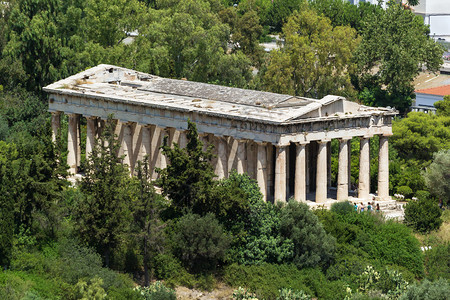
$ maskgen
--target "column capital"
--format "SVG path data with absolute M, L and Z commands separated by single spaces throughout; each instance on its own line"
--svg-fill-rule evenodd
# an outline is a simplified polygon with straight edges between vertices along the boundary
M 340 140 L 338 141 L 343 142 L 347 142 L 353 138 L 351 137 L 342 137 L 338 139 Z
M 254 141 L 257 145 L 263 146 L 267 146 L 265 145 L 269 144 L 269 142 L 263 141 Z
M 320 140 L 315 141 L 320 144 L 325 144 L 332 141 L 330 140 L 332 139 L 324 139 Z
M 290 145 L 291 144 L 275 144 L 274 146 L 277 148 L 284 148 Z
M 99 117 L 95 116 L 88 115 L 84 117 L 87 119 L 91 119 L 89 120 L 96 119 Z
M 358 137 L 361 139 L 368 139 L 373 138 L 373 134 L 367 134 L 363 136 Z
M 295 145 L 298 145 L 305 146 L 311 142 L 309 141 L 301 141 L 299 142 L 295 142 Z
M 379 135 L 380 137 L 384 137 L 387 138 L 394 135 L 393 134 L 392 132 L 388 133 L 384 133 Z

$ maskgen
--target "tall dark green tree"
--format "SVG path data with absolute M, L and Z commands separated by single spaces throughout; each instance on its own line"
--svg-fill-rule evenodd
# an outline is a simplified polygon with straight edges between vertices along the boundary
M 103 256 L 105 266 L 109 266 L 111 251 L 118 245 L 121 236 L 129 226 L 130 216 L 130 197 L 128 193 L 129 172 L 127 167 L 122 164 L 122 158 L 117 155 L 120 146 L 114 131 L 116 123 L 109 116 L 105 127 L 99 139 L 98 138 L 87 161 L 85 175 L 80 184 L 79 188 L 84 195 L 84 199 L 77 205 L 76 212 L 76 228 L 79 233 L 81 238 L 89 245 L 96 248 Z
M 131 228 L 132 235 L 134 235 L 138 244 L 143 258 L 144 276 L 144 283 L 147 287 L 150 281 L 149 272 L 151 256 L 163 250 L 164 240 L 162 230 L 165 226 L 160 219 L 159 215 L 161 208 L 162 197 L 156 193 L 153 185 L 151 181 L 151 174 L 149 168 L 148 156 L 146 156 L 143 161 L 137 161 L 136 177 L 133 181 L 134 185 L 137 185 L 135 191 L 135 196 L 132 203 L 132 208 L 133 224 Z
M 186 148 L 180 148 L 176 143 L 172 148 L 166 144 L 167 140 L 166 138 L 163 148 L 163 153 L 167 158 L 169 162 L 167 168 L 157 171 L 160 173 L 160 177 L 156 184 L 162 188 L 162 194 L 171 199 L 173 208 L 179 213 L 190 211 L 202 215 L 209 211 L 212 191 L 214 184 L 214 179 L 215 175 L 210 161 L 213 155 L 210 146 L 206 152 L 203 151 L 203 144 L 199 139 L 195 123 L 188 121 L 188 127 L 187 136 L 188 142 Z

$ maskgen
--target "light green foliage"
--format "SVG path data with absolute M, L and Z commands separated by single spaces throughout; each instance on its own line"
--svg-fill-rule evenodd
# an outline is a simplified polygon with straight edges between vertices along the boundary
M 87 161 L 85 175 L 80 184 L 80 191 L 86 196 L 77 204 L 75 213 L 77 221 L 76 228 L 81 238 L 91 246 L 96 248 L 99 252 L 103 254 L 105 266 L 109 266 L 109 261 L 111 250 L 119 244 L 120 236 L 126 229 L 129 222 L 129 211 L 130 199 L 127 189 L 129 178 L 127 166 L 122 165 L 122 160 L 117 154 L 120 145 L 114 133 L 116 123 L 109 116 L 105 127 L 99 139 L 97 140 Z
M 85 300 L 102 300 L 107 298 L 107 294 L 103 288 L 102 289 L 102 284 L 103 282 L 101 278 L 95 277 L 90 280 L 90 283 L 87 283 L 87 282 L 83 280 L 79 280 L 75 287 L 76 287 L 78 294 L 78 299 Z
M 406 292 L 398 299 L 404 300 L 415 299 L 440 300 L 448 299 L 448 295 L 450 294 L 450 284 L 448 280 L 442 279 L 437 280 L 431 282 L 426 279 L 421 282 L 422 283 L 417 283 L 410 285 Z
M 291 289 L 284 288 L 280 290 L 279 291 L 279 295 L 277 298 L 277 300 L 311 300 L 311 297 L 307 295 L 304 291 L 300 290 L 301 291 L 295 291 Z
M 143 300 L 176 300 L 176 294 L 175 290 L 166 287 L 162 282 L 158 281 L 157 281 L 153 283 L 148 287 L 142 287 L 138 286 L 134 289 L 141 295 Z
M 348 1 L 340 0 L 309 0 L 312 8 L 316 10 L 318 14 L 322 14 L 331 20 L 332 26 L 350 26 L 355 29 L 359 32 L 361 28 L 361 24 L 363 19 L 362 7 L 367 6 L 363 2 L 358 5 L 354 5 Z
M 438 205 L 437 201 L 433 199 L 420 199 L 416 201 L 410 201 L 405 207 L 405 213 L 404 222 L 415 230 L 422 233 L 427 233 L 431 231 L 439 229 L 443 221 L 441 218 L 442 212 Z
M 238 289 L 233 292 L 233 299 L 236 300 L 258 300 L 258 298 L 256 296 L 256 295 L 241 287 L 238 288 Z
M 284 45 L 281 49 L 272 51 L 270 62 L 264 75 L 265 86 L 270 91 L 308 97 L 320 98 L 328 94 L 351 96 L 352 90 L 350 82 L 349 72 L 352 68 L 350 59 L 359 42 L 355 30 L 349 27 L 332 27 L 330 20 L 323 16 L 319 16 L 311 9 L 306 6 L 299 12 L 295 12 L 288 20 L 283 29 Z
M 437 110 L 436 113 L 438 116 L 445 116 L 450 117 L 450 95 L 446 95 L 448 96 L 444 96 L 444 99 L 436 102 L 434 104 Z
M 173 239 L 175 252 L 185 266 L 194 272 L 206 271 L 215 269 L 218 263 L 222 262 L 225 257 L 225 254 L 229 246 L 230 240 L 217 220 L 214 215 L 209 213 L 203 217 L 193 214 L 187 214 L 180 218 L 176 225 Z
M 334 257 L 335 246 L 336 242 L 335 238 L 327 234 L 317 217 L 309 208 L 307 204 L 290 201 L 287 206 L 282 209 L 281 213 L 281 217 L 280 231 L 283 237 L 292 241 L 294 246 L 294 254 L 292 262 L 299 268 L 322 266 L 327 266 Z
M 380 278 L 380 275 L 372 266 L 368 265 L 364 271 L 359 277 L 358 280 L 359 286 L 358 290 L 361 292 L 366 293 L 370 290 L 373 289 L 376 284 Z
M 373 14 L 369 14 L 365 20 L 362 30 L 362 40 L 355 54 L 355 59 L 358 66 L 357 74 L 359 81 L 357 85 L 361 92 L 366 87 L 374 94 L 375 102 L 366 104 L 378 106 L 394 106 L 404 112 L 410 105 L 414 90 L 412 82 L 419 73 L 421 69 L 417 66 L 424 65 L 431 71 L 437 70 L 442 62 L 443 49 L 432 39 L 428 35 L 430 30 L 423 22 L 422 18 L 413 14 L 410 10 L 403 9 L 401 5 L 391 1 L 386 10 L 379 10 Z
M 431 249 L 425 251 L 425 268 L 426 278 L 430 280 L 436 280 L 441 277 L 450 280 L 450 243 L 446 242 L 445 244 L 441 244 L 433 245 Z
M 440 199 L 443 201 L 444 205 L 450 203 L 450 149 L 440 151 L 434 154 L 433 161 L 426 171 L 424 175 L 427 186 L 432 194 L 436 195 Z

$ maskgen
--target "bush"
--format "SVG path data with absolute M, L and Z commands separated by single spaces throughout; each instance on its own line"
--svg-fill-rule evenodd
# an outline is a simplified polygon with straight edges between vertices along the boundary
M 333 204 L 332 205 L 330 210 L 334 213 L 338 214 L 343 215 L 354 212 L 354 208 L 352 204 L 349 203 L 351 202 L 346 201 L 344 202 L 337 202 Z
M 300 291 L 293 291 L 292 289 L 288 289 L 284 288 L 279 291 L 279 295 L 277 298 L 277 300 L 309 300 L 312 298 L 305 293 L 306 292 Z
M 404 222 L 415 230 L 422 233 L 426 233 L 434 230 L 438 230 L 442 223 L 442 219 L 440 218 L 442 214 L 441 210 L 438 206 L 433 200 L 425 199 L 420 199 L 417 201 L 412 201 L 405 206 L 405 212 Z
M 397 193 L 398 193 L 405 196 L 405 198 L 409 198 L 410 199 L 412 197 L 413 193 L 412 189 L 408 186 L 401 186 L 397 187 Z
M 450 294 L 450 285 L 449 281 L 441 278 L 439 280 L 431 282 L 426 279 L 419 283 L 414 284 L 409 286 L 407 290 L 399 299 L 402 300 L 416 299 L 439 300 L 446 300 Z
M 334 237 L 326 233 L 322 225 L 315 214 L 309 210 L 308 204 L 291 201 L 281 210 L 281 218 L 280 231 L 283 237 L 292 241 L 294 245 L 294 256 L 292 261 L 299 268 L 322 266 L 327 266 L 333 258 L 334 254 L 336 241 Z
M 158 281 L 148 286 L 150 287 L 141 287 L 139 286 L 134 289 L 143 296 L 142 297 L 141 299 L 146 300 L 176 300 L 176 295 L 175 290 L 171 289 L 167 287 L 162 283 Z
M 208 213 L 205 217 L 201 217 L 195 214 L 188 214 L 180 218 L 176 226 L 174 236 L 175 252 L 185 266 L 194 272 L 207 271 L 215 269 L 218 263 L 222 261 L 229 246 L 230 240 L 213 214 Z
M 450 243 L 448 242 L 443 245 L 436 245 L 430 250 L 425 251 L 425 263 L 426 277 L 431 280 L 435 280 L 441 277 L 450 280 Z

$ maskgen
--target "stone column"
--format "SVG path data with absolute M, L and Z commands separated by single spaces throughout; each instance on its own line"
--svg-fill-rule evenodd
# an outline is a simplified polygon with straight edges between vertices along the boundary
M 389 156 L 388 139 L 388 135 L 380 135 L 379 140 L 380 144 L 379 149 L 379 159 L 378 182 L 378 197 L 382 200 L 389 200 Z
M 327 145 L 327 184 L 328 188 L 331 187 L 331 153 L 331 142 L 328 142 Z
M 52 136 L 52 140 L 55 144 L 56 141 L 56 138 L 60 130 L 61 118 L 61 112 L 59 111 L 55 111 L 57 112 L 51 112 L 51 118 Z
M 351 177 L 351 145 L 352 139 L 350 138 L 351 139 L 347 141 L 348 157 L 348 190 L 351 191 L 352 189 L 351 184 L 352 186 Z
M 141 143 L 139 159 L 142 160 L 147 156 L 148 156 L 148 160 L 150 164 L 151 160 L 151 132 L 152 130 L 151 125 L 143 125 L 141 128 Z
M 306 162 L 305 175 L 306 193 L 307 195 L 310 191 L 310 154 L 311 150 L 310 149 L 311 145 L 310 144 L 306 144 L 308 145 L 305 145 L 305 156 Z
M 88 159 L 92 150 L 95 145 L 95 140 L 97 135 L 98 119 L 99 118 L 95 117 L 89 116 L 91 117 L 86 117 L 87 122 L 86 135 L 86 159 Z
M 266 196 L 267 200 L 271 201 L 275 200 L 273 199 L 274 193 L 274 148 L 272 144 L 268 143 L 266 147 L 267 157 L 267 164 L 266 168 L 267 178 L 267 188 L 266 186 L 267 191 L 267 195 Z
M 296 143 L 296 149 L 295 172 L 295 181 L 294 196 L 296 201 L 302 202 L 306 201 L 306 143 Z
M 123 160 L 123 163 L 129 166 L 130 173 L 132 174 L 133 172 L 133 163 L 132 159 L 133 155 L 133 126 L 132 122 L 122 123 L 123 129 L 123 135 L 121 143 L 121 147 L 122 149 L 121 153 L 125 156 Z
M 267 147 L 267 143 L 263 142 L 257 142 L 257 152 L 256 173 L 256 178 L 262 194 L 263 196 L 263 200 L 267 202 L 267 150 L 266 152 Z
M 275 188 L 274 199 L 275 201 L 279 201 L 286 202 L 286 155 L 287 147 L 284 145 L 276 145 L 276 150 L 275 173 L 275 185 L 274 190 Z
M 69 173 L 76 174 L 78 170 L 78 165 L 80 153 L 79 150 L 79 123 L 80 115 L 76 114 L 69 114 L 68 135 L 68 149 L 67 162 L 69 166 Z
M 160 168 L 163 169 L 167 167 L 167 159 L 165 155 L 163 154 L 162 149 L 159 149 L 160 161 Z M 160 132 L 160 146 L 163 146 L 164 144 L 164 139 L 168 134 L 167 130 L 166 129 L 162 129 Z
M 215 166 L 215 174 L 217 175 L 218 179 L 222 179 L 226 177 L 228 173 L 227 167 L 228 165 L 227 147 L 227 142 L 226 138 L 225 138 L 218 136 L 215 141 L 216 142 L 217 156 L 217 160 Z
M 358 198 L 367 200 L 369 199 L 370 187 L 370 151 L 369 147 L 370 137 L 361 137 L 360 142 L 360 164 L 359 175 L 358 194 Z
M 243 174 L 246 170 L 246 162 L 245 158 L 246 144 L 246 140 L 238 140 L 237 157 L 237 173 L 239 174 Z
M 187 142 L 187 136 L 186 131 L 182 130 L 181 132 L 180 130 L 179 141 L 179 147 L 182 148 L 186 148 L 188 140 Z
M 256 175 L 257 169 L 256 171 L 257 165 L 256 167 L 257 161 L 257 145 L 254 141 L 248 140 L 246 144 L 246 171 L 248 175 L 251 179 L 256 179 Z
M 161 135 L 161 131 L 164 131 L 160 127 L 153 125 L 150 126 L 151 136 L 151 145 L 150 143 L 151 150 L 151 154 L 150 156 L 151 160 L 150 167 L 152 171 L 152 179 L 154 180 L 158 178 L 158 173 L 156 173 L 156 168 L 160 168 L 160 157 Z
M 318 141 L 317 165 L 316 180 L 316 203 L 321 203 L 326 202 L 327 198 L 327 145 L 328 141 L 324 140 L 322 141 Z
M 349 168 L 348 167 L 349 163 L 348 158 L 348 151 L 349 153 L 348 142 L 349 138 L 342 138 L 339 142 L 339 150 L 338 175 L 337 198 L 338 201 L 344 201 L 348 199 L 349 182 L 348 181 L 349 178 L 348 173 Z

